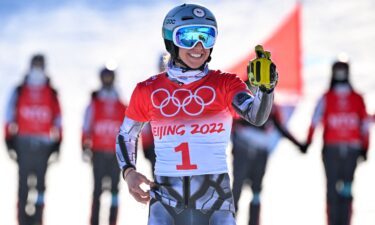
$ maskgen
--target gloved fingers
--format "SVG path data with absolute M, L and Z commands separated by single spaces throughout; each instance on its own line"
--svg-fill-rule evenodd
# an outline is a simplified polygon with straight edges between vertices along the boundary
M 256 58 L 250 61 L 248 65 L 248 78 L 251 85 L 256 87 L 260 87 L 262 91 L 272 92 L 277 84 L 278 80 L 278 75 L 276 65 L 272 62 L 271 58 L 271 54 L 269 51 L 265 51 L 262 45 L 257 45 L 255 48 Z
M 255 47 L 256 57 L 259 58 L 267 58 L 267 57 L 262 45 L 258 45 Z
M 265 58 L 270 60 L 271 58 L 271 52 L 269 51 L 265 51 L 262 45 L 258 45 L 255 47 L 256 57 L 259 58 Z

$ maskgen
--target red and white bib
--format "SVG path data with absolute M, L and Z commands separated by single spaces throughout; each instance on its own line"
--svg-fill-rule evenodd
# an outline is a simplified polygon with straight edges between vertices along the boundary
M 210 71 L 205 77 L 200 80 L 187 85 L 180 85 L 169 80 L 165 73 L 154 76 L 147 80 L 138 84 L 133 93 L 126 115 L 131 119 L 142 122 L 150 121 L 155 143 L 155 151 L 157 156 L 155 174 L 162 176 L 187 176 L 205 174 L 227 173 L 227 167 L 225 150 L 229 141 L 232 123 L 232 110 L 231 105 L 234 95 L 240 92 L 249 92 L 245 84 L 236 75 L 223 73 L 219 71 Z

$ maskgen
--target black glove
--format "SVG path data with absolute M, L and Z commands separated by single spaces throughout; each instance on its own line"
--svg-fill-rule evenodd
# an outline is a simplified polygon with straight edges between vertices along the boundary
M 364 161 L 368 160 L 367 159 L 367 151 L 365 149 L 361 149 L 360 152 L 360 156 L 358 157 Z
M 6 141 L 6 145 L 8 152 L 9 157 L 13 160 L 16 161 L 17 161 L 17 154 L 15 146 L 16 144 L 16 138 L 17 137 L 13 136 L 8 138 L 4 141 Z
M 303 143 L 305 144 L 301 144 L 300 143 L 299 148 L 302 154 L 303 152 L 303 154 L 307 153 L 307 150 L 310 144 L 308 143 Z
M 11 138 L 7 138 L 6 141 L 6 146 L 8 151 L 11 150 L 15 150 L 15 137 L 9 137 Z
M 60 151 L 61 142 L 59 141 L 57 141 L 53 143 L 51 149 L 51 153 L 59 153 Z
M 60 149 L 61 141 L 55 141 L 51 143 L 50 147 L 50 151 L 49 155 L 48 164 L 52 164 L 55 163 L 59 161 L 60 153 Z

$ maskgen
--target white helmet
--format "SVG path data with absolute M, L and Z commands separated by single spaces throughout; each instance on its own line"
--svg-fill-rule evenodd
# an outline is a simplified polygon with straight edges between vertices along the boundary
M 184 4 L 179 6 L 178 6 L 169 11 L 165 17 L 162 28 L 162 34 L 165 44 L 166 49 L 170 54 L 172 59 L 175 60 L 178 58 L 178 47 L 174 44 L 173 40 L 173 36 L 175 29 L 182 26 L 191 25 L 204 25 L 214 27 L 217 33 L 217 23 L 214 14 L 210 10 L 203 6 L 195 4 Z M 210 57 L 206 60 L 209 61 Z M 210 48 L 212 53 L 212 46 L 211 48 Z

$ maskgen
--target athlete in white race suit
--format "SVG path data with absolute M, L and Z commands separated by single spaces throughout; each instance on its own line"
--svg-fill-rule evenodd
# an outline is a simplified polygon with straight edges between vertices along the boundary
M 149 225 L 160 224 L 189 225 L 195 224 L 226 225 L 235 224 L 234 207 L 226 159 L 226 150 L 230 137 L 232 122 L 232 115 L 236 112 L 249 122 L 257 126 L 264 124 L 271 110 L 273 101 L 273 90 L 278 79 L 274 64 L 263 54 L 258 54 L 257 62 L 261 64 L 265 62 L 272 64 L 271 69 L 256 73 L 258 79 L 268 75 L 269 81 L 265 86 L 260 84 L 254 96 L 242 80 L 234 74 L 225 73 L 218 70 L 209 70 L 208 63 L 217 35 L 216 19 L 210 10 L 202 6 L 193 4 L 183 4 L 172 9 L 163 20 L 163 36 L 167 50 L 171 56 L 166 71 L 137 84 L 132 95 L 124 120 L 117 138 L 116 150 L 119 165 L 131 195 L 142 204 L 150 201 Z M 142 127 L 146 122 L 150 122 L 155 144 L 156 161 L 154 182 L 136 171 L 137 143 Z M 139 187 L 143 183 L 150 185 L 151 191 L 145 191 Z

